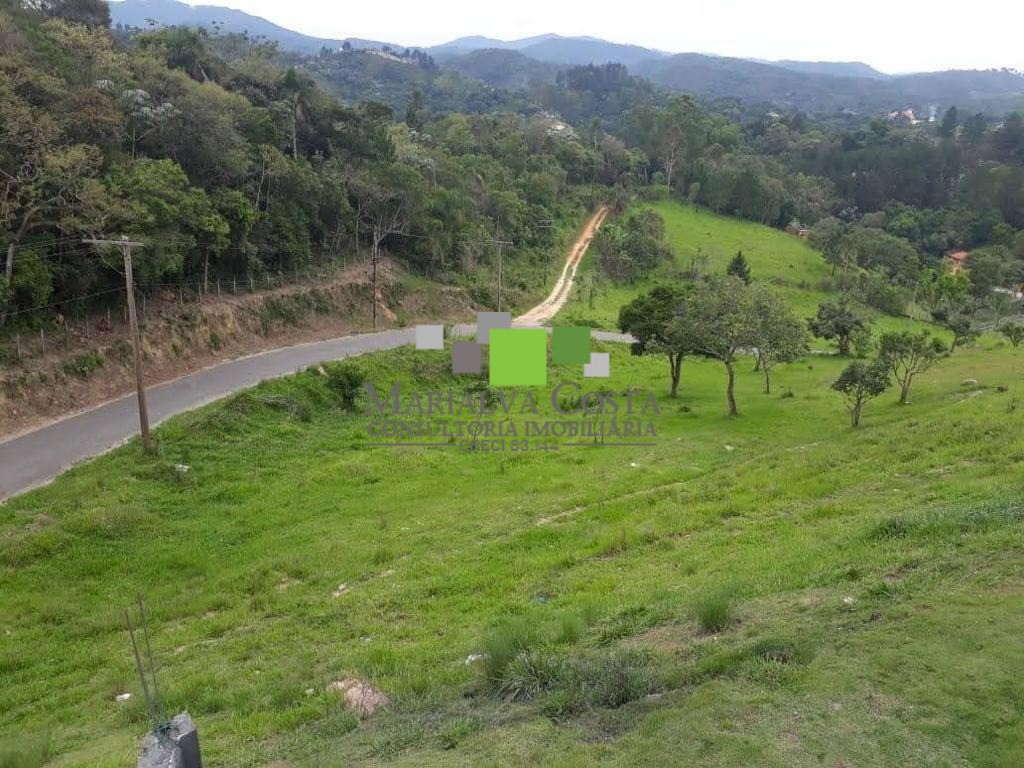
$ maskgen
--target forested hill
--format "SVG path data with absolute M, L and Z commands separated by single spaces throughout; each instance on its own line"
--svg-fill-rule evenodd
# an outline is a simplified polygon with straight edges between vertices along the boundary
M 844 286 L 885 311 L 904 313 L 918 286 L 943 277 L 943 258 L 954 248 L 973 251 L 954 289 L 978 300 L 1024 279 L 1024 121 L 1018 113 L 999 119 L 951 107 L 932 124 L 897 115 L 873 117 L 837 131 L 799 112 L 750 112 L 723 104 L 711 112 L 689 97 L 669 95 L 617 65 L 572 67 L 526 89 L 501 90 L 440 70 L 429 56 L 414 52 L 340 50 L 302 58 L 246 36 L 175 27 L 124 35 L 111 33 L 108 6 L 101 0 L 49 0 L 0 12 L 0 173 L 6 181 L 0 205 L 0 240 L 5 258 L 0 288 L 0 313 L 6 330 L 40 314 L 26 312 L 109 291 L 121 277 L 82 237 L 117 234 L 144 240 L 137 269 L 142 288 L 197 276 L 280 274 L 346 257 L 385 252 L 425 277 L 470 288 L 478 305 L 493 306 L 494 235 L 513 241 L 508 253 L 510 301 L 542 283 L 558 227 L 570 227 L 599 202 L 669 195 L 731 215 L 794 231 L 804 227 L 842 274 Z M 345 104 L 333 94 L 349 57 L 360 57 L 362 102 Z M 394 67 L 421 74 L 398 89 L 387 74 Z

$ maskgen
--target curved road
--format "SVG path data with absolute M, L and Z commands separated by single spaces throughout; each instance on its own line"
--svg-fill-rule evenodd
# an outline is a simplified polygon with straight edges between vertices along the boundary
M 265 380 L 289 374 L 326 360 L 333 360 L 414 343 L 414 328 L 353 335 L 330 340 L 286 347 L 222 363 L 146 389 L 151 423 L 155 425 L 174 415 L 200 406 Z M 136 434 L 139 428 L 135 393 L 120 398 L 0 442 L 0 500 L 49 482 L 75 463 L 110 450 Z M 553 317 L 569 295 L 575 270 L 594 232 L 606 215 L 603 207 L 591 219 L 569 254 L 563 273 L 549 297 L 545 301 L 516 320 L 517 324 L 541 325 Z M 595 338 L 613 341 L 629 341 L 628 336 L 594 331 Z M 458 326 L 457 334 L 473 333 L 473 326 Z

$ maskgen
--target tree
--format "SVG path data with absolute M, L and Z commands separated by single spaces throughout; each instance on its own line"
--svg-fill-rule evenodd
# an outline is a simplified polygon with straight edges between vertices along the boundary
M 108 3 L 103 0 L 28 0 L 24 5 L 50 18 L 57 18 L 74 23 L 106 28 L 110 26 L 111 18 Z
M 879 359 L 884 361 L 900 386 L 900 404 L 908 404 L 911 387 L 914 377 L 925 372 L 947 351 L 942 341 L 933 337 L 926 331 L 916 334 L 908 331 L 884 333 L 879 339 Z
M 769 394 L 771 390 L 771 372 L 776 364 L 793 362 L 806 352 L 808 335 L 804 322 L 791 311 L 779 294 L 768 288 L 760 288 L 754 292 L 754 309 L 759 327 L 759 341 L 757 352 L 760 370 L 764 373 L 764 393 Z
M 955 313 L 945 318 L 943 324 L 946 328 L 953 333 L 954 338 L 949 350 L 952 352 L 958 347 L 975 339 L 979 336 L 979 332 L 974 328 L 972 319 L 970 315 L 966 313 Z
M 758 348 L 760 341 L 760 327 L 757 317 L 752 291 L 740 279 L 730 276 L 712 278 L 695 289 L 683 311 L 670 325 L 673 332 L 688 340 L 696 353 L 722 361 L 727 373 L 727 403 L 729 416 L 739 415 L 735 397 L 735 378 L 734 363 L 736 356 L 744 350 Z
M 310 108 L 310 102 L 316 88 L 315 83 L 310 76 L 292 66 L 280 77 L 280 88 L 286 98 L 289 113 L 292 157 L 298 158 L 298 130 L 300 121 L 304 120 Z
M 958 114 L 957 106 L 951 106 L 944 114 L 939 129 L 939 135 L 944 138 L 952 138 L 955 136 L 959 121 Z
M 749 284 L 751 280 L 751 273 L 749 265 L 742 252 L 738 251 L 736 255 L 732 258 L 727 267 L 726 273 L 743 281 L 744 284 Z
M 679 386 L 683 358 L 694 351 L 690 338 L 672 323 L 682 311 L 688 292 L 676 286 L 656 286 L 647 293 L 642 294 L 620 309 L 618 326 L 624 333 L 628 333 L 636 340 L 630 349 L 634 355 L 663 354 L 669 359 L 671 385 L 670 396 L 675 397 Z
M 1024 325 L 1012 322 L 1009 322 L 1000 327 L 999 332 L 1008 339 L 1015 349 L 1024 339 Z
M 879 359 L 869 363 L 858 361 L 852 362 L 840 375 L 832 385 L 832 389 L 840 393 L 843 397 L 849 409 L 852 427 L 859 426 L 862 410 L 866 403 L 884 392 L 890 385 L 890 368 L 884 360 Z
M 869 330 L 869 323 L 853 311 L 844 299 L 838 302 L 825 302 L 819 305 L 816 316 L 808 321 L 809 328 L 816 337 L 836 341 L 838 348 L 838 353 L 842 356 L 849 356 L 851 343 L 857 333 Z

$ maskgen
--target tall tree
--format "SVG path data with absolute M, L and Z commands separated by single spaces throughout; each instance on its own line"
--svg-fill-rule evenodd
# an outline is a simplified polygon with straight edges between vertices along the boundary
M 721 361 L 727 372 L 726 398 L 729 416 L 738 416 L 738 409 L 735 396 L 735 359 L 742 351 L 755 349 L 760 343 L 761 327 L 758 320 L 753 293 L 740 279 L 730 276 L 712 278 L 696 287 L 682 313 L 671 324 L 672 331 L 690 340 L 694 352 Z

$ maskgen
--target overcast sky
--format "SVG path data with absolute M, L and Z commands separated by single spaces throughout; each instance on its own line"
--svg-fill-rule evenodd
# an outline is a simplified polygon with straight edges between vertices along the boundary
M 930 0 L 862 0 L 842 3 L 823 0 L 708 0 L 699 3 L 682 0 L 587 0 L 514 0 L 505 3 L 482 0 L 392 0 L 383 2 L 304 0 L 205 0 L 204 4 L 228 6 L 258 15 L 291 29 L 319 37 L 356 37 L 383 40 L 409 46 L 427 46 L 472 34 L 511 39 L 550 32 L 566 35 L 587 35 L 674 52 L 697 52 L 753 58 L 846 61 L 864 61 L 887 73 L 960 68 L 1010 67 L 1024 70 L 1024 3 L 1019 0 Z

